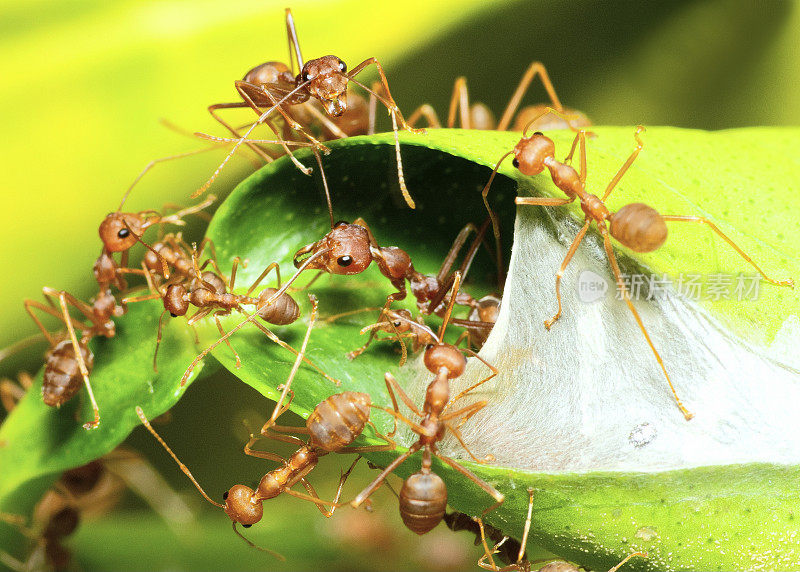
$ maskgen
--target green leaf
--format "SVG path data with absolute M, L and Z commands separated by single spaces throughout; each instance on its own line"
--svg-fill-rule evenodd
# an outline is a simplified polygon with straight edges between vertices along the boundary
M 463 429 L 476 425 L 485 441 L 475 446 L 477 455 L 518 456 L 517 468 L 463 463 L 508 496 L 505 504 L 488 516 L 489 521 L 519 538 L 527 509 L 527 487 L 536 489 L 532 539 L 547 549 L 593 567 L 609 567 L 633 550 L 646 549 L 652 557 L 630 563 L 631 568 L 660 570 L 770 568 L 798 565 L 790 540 L 797 531 L 796 455 L 788 467 L 743 454 L 747 462 L 716 462 L 715 449 L 708 450 L 708 468 L 669 459 L 658 469 L 658 449 L 639 466 L 631 444 L 630 462 L 617 469 L 567 460 L 555 470 L 533 471 L 561 454 L 558 436 L 539 448 L 543 463 L 521 450 L 552 427 L 559 410 L 520 403 L 530 389 L 533 400 L 551 395 L 569 411 L 587 395 L 581 387 L 582 371 L 564 337 L 595 336 L 608 347 L 618 343 L 614 330 L 579 331 L 574 324 L 559 324 L 545 335 L 539 308 L 531 312 L 536 293 L 546 307 L 554 306 L 552 287 L 557 262 L 541 276 L 514 269 L 523 255 L 538 257 L 531 244 L 516 242 L 503 313 L 488 344 L 502 365 L 500 377 L 515 377 L 513 361 L 525 362 L 532 348 L 552 344 L 559 352 L 551 366 L 578 383 L 569 387 L 547 377 L 524 375 L 480 396 L 504 416 L 516 424 L 498 429 L 473 418 Z M 799 199 L 783 192 L 800 173 L 790 152 L 800 137 L 798 130 L 754 129 L 716 133 L 652 127 L 645 135 L 645 150 L 609 200 L 610 207 L 643 200 L 667 214 L 701 214 L 713 219 L 769 272 L 779 277 L 800 276 L 796 245 L 787 239 L 792 222 L 785 215 Z M 419 271 L 434 273 L 457 231 L 467 222 L 480 223 L 485 214 L 479 194 L 495 161 L 518 140 L 518 134 L 431 130 L 426 136 L 401 135 L 408 186 L 418 205 L 417 211 L 407 210 L 398 194 L 391 134 L 335 142 L 325 164 L 337 219 L 365 218 L 381 244 L 407 249 Z M 291 256 L 296 249 L 321 237 L 329 227 L 318 180 L 303 176 L 285 159 L 263 169 L 241 184 L 218 211 L 208 231 L 223 262 L 237 255 L 250 260 L 237 282 L 247 285 L 269 262 L 280 261 L 284 277 L 292 273 Z M 293 409 L 305 417 L 324 397 L 342 390 L 368 391 L 376 404 L 389 404 L 382 377 L 385 370 L 395 373 L 417 398 L 428 378 L 416 363 L 400 369 L 391 344 L 376 344 L 354 362 L 343 355 L 364 342 L 357 330 L 375 319 L 374 312 L 321 323 L 312 334 L 308 357 L 343 384 L 339 389 L 305 366 L 295 380 Z M 647 256 L 621 251 L 626 269 L 646 268 L 656 272 L 749 272 L 753 270 L 706 229 L 677 228 L 663 249 Z M 722 323 L 754 344 L 769 344 L 799 309 L 796 292 L 764 285 L 758 303 L 701 302 L 703 325 Z M 250 326 L 232 339 L 244 365 L 236 370 L 230 350 L 221 345 L 213 354 L 229 369 L 266 396 L 274 399 L 294 357 Z M 657 370 L 645 345 L 632 374 L 641 373 L 652 388 L 646 390 L 668 440 L 713 433 L 719 420 L 708 395 L 691 401 L 699 416 L 688 424 L 678 413 Z M 390 289 L 375 267 L 356 277 L 324 276 L 310 289 L 320 298 L 321 317 L 382 303 Z M 597 128 L 598 138 L 589 141 L 589 188 L 599 193 L 633 148 L 632 128 Z M 546 177 L 524 178 L 507 163 L 490 192 L 509 244 L 515 189 L 559 196 Z M 562 213 L 578 214 L 577 204 L 567 210 L 521 208 L 516 230 L 535 223 L 552 233 L 542 246 L 542 258 L 564 252 L 573 235 L 562 231 L 575 227 Z M 448 484 L 452 507 L 476 515 L 492 502 L 473 484 L 439 463 L 435 468 Z M 598 420 L 616 429 L 634 426 L 625 400 L 605 399 L 584 402 Z M 465 286 L 474 296 L 493 290 L 492 261 L 480 256 Z M 506 332 L 519 322 L 528 334 L 528 346 L 503 345 Z M 304 321 L 274 331 L 290 344 L 299 345 L 305 326 Z M 586 258 L 596 271 L 608 267 L 592 238 Z M 507 442 L 497 451 L 490 442 L 499 432 L 517 439 L 520 451 Z M 621 303 L 609 323 L 633 322 Z M 760 383 L 751 378 L 726 390 L 735 395 Z M 560 156 L 569 147 L 570 134 L 554 135 Z M 764 167 L 783 156 L 782 169 L 770 169 L 768 183 L 763 185 Z M 419 460 L 410 460 L 397 471 L 403 477 L 417 470 Z M 783 420 L 790 400 L 772 402 L 776 415 Z M 582 435 L 588 445 L 605 444 L 605 435 Z M 368 455 L 377 464 L 387 464 L 395 453 Z M 657 339 L 670 359 L 675 342 Z M 580 430 L 565 429 L 562 439 L 581 435 Z M 645 319 L 665 318 L 664 307 Z M 386 429 L 388 420 L 377 415 L 380 428 Z M 239 321 L 234 316 L 224 321 L 227 328 Z M 565 313 L 581 313 L 574 305 L 566 308 Z M 301 151 L 296 156 L 310 163 L 310 157 Z M 297 293 L 305 313 L 309 304 Z M 625 391 L 642 390 L 633 382 Z M 610 365 L 624 371 L 625 362 Z
M 41 371 L 28 392 L 0 427 L 0 512 L 27 514 L 41 495 L 63 471 L 85 464 L 110 452 L 126 438 L 133 428 L 141 424 L 134 409 L 139 404 L 150 418 L 161 415 L 176 403 L 185 390 L 179 387 L 178 379 L 195 355 L 192 330 L 179 323 L 166 324 L 158 358 L 159 372 L 153 372 L 152 361 L 159 316 L 162 309 L 159 302 L 131 303 L 128 313 L 117 320 L 117 335 L 112 339 L 96 339 L 89 343 L 95 355 L 95 363 L 90 379 L 102 415 L 99 427 L 89 431 L 82 429 L 82 423 L 94 417 L 84 390 L 59 409 L 46 406 L 41 399 Z M 0 526 L 0 533 L 7 534 L 10 528 Z M 4 537 L 0 536 L 0 546 L 4 545 Z

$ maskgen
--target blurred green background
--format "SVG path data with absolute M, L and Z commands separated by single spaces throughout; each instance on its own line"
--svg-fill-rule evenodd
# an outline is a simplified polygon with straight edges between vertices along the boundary
M 91 265 L 101 249 L 96 228 L 104 215 L 116 208 L 123 192 L 149 160 L 202 145 L 159 125 L 160 117 L 192 131 L 222 132 L 204 109 L 211 103 L 236 100 L 232 82 L 261 61 L 287 59 L 282 2 L 241 0 L 213 1 L 27 1 L 0 4 L 0 169 L 3 191 L 0 195 L 0 265 L 7 273 L 0 283 L 1 347 L 36 332 L 22 309 L 22 298 L 38 298 L 42 285 L 66 289 L 86 298 L 92 291 Z M 351 0 L 303 1 L 291 3 L 305 57 L 335 53 L 352 66 L 372 55 L 385 65 L 394 97 L 406 114 L 428 101 L 444 116 L 455 77 L 467 75 L 472 99 L 484 101 L 499 115 L 529 62 L 543 61 L 564 104 L 584 110 L 597 124 L 662 125 L 715 129 L 754 125 L 797 125 L 800 121 L 800 7 L 797 2 L 717 0 L 614 2 L 538 0 L 380 3 Z M 252 534 L 270 547 L 291 555 L 287 569 L 312 568 L 324 561 L 332 569 L 414 568 L 468 569 L 477 554 L 466 535 L 447 535 L 443 529 L 421 540 L 399 526 L 392 497 L 379 501 L 366 534 L 351 515 L 325 523 L 313 507 L 293 499 L 274 501 L 275 521 Z M 162 431 L 209 488 L 217 491 L 265 472 L 264 464 L 241 455 L 242 418 L 263 415 L 268 405 L 250 389 L 221 375 L 193 386 Z M 194 536 L 182 544 L 152 531 L 164 526 L 132 500 L 129 512 L 83 527 L 73 544 L 84 568 L 148 567 L 151 561 L 139 560 L 142 546 L 159 545 L 146 554 L 169 568 L 273 567 L 273 562 L 240 544 L 218 512 L 203 518 L 206 537 Z M 158 208 L 166 202 L 189 203 L 188 195 L 204 181 L 224 154 L 218 151 L 156 167 L 130 198 L 127 209 Z M 148 436 L 136 433 L 130 443 L 147 454 L 178 488 L 187 485 Z M 248 160 L 238 158 L 214 188 L 221 195 L 254 168 Z M 314 479 L 318 483 L 334 480 L 343 461 L 329 463 Z M 0 364 L 0 373 L 14 375 L 19 359 Z M 538 84 L 525 101 L 533 104 L 545 98 Z M 40 356 L 27 367 L 38 367 Z M 365 482 L 364 472 L 353 481 Z

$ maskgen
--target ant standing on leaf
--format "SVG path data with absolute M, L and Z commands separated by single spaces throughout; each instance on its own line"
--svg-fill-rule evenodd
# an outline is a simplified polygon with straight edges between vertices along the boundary
M 530 64 L 505 109 L 498 123 L 491 111 L 484 103 L 470 103 L 466 77 L 462 76 L 455 80 L 450 102 L 446 126 L 453 129 L 458 118 L 461 129 L 493 130 L 504 131 L 522 131 L 533 117 L 534 123 L 529 126 L 538 130 L 577 129 L 591 126 L 591 122 L 585 114 L 576 110 L 562 106 L 544 65 L 535 61 Z M 547 93 L 551 106 L 557 110 L 570 116 L 569 120 L 541 113 L 546 109 L 546 105 L 532 105 L 519 109 L 520 103 L 537 75 L 541 78 L 541 82 Z M 409 125 L 415 126 L 417 121 L 424 117 L 431 128 L 442 128 L 437 112 L 428 104 L 424 104 L 410 115 L 408 121 Z M 516 114 L 516 121 L 512 124 Z
M 479 459 L 470 451 L 457 428 L 450 423 L 459 417 L 470 416 L 487 405 L 486 401 L 477 402 L 455 411 L 445 412 L 450 405 L 471 390 L 491 379 L 497 374 L 497 370 L 480 358 L 492 371 L 491 375 L 466 390 L 454 399 L 450 400 L 450 380 L 459 377 L 466 367 L 466 359 L 459 349 L 442 341 L 462 277 L 456 272 L 451 300 L 438 336 L 430 332 L 436 343 L 429 345 L 424 357 L 425 366 L 435 376 L 428 386 L 422 411 L 420 411 L 391 374 L 385 373 L 385 382 L 393 403 L 393 409 L 373 406 L 390 414 L 395 418 L 395 426 L 389 437 L 395 434 L 398 419 L 407 424 L 420 437 L 407 450 L 388 465 L 350 504 L 357 509 L 384 481 L 387 476 L 417 451 L 422 450 L 422 465 L 420 470 L 405 480 L 399 495 L 399 507 L 402 520 L 409 529 L 420 535 L 432 530 L 444 517 L 447 500 L 447 491 L 443 480 L 432 471 L 432 456 L 436 457 L 479 486 L 497 502 L 485 510 L 484 515 L 504 502 L 504 495 L 452 459 L 441 454 L 436 444 L 443 439 L 447 431 L 452 434 L 475 462 L 484 463 L 494 458 Z M 395 392 L 409 409 L 422 419 L 418 424 L 399 413 Z
M 398 126 L 412 133 L 424 133 L 424 130 L 415 129 L 407 123 L 391 95 L 383 68 L 375 56 L 364 60 L 348 72 L 347 65 L 337 56 L 329 55 L 307 61 L 303 60 L 291 11 L 287 7 L 286 14 L 287 33 L 290 47 L 290 65 L 274 62 L 266 62 L 247 73 L 244 80 L 236 82 L 236 89 L 244 101 L 230 104 L 217 104 L 209 108 L 210 112 L 223 107 L 250 107 L 259 115 L 258 119 L 238 140 L 226 158 L 208 180 L 193 196 L 198 196 L 208 189 L 226 163 L 242 143 L 253 144 L 248 138 L 255 127 L 265 122 L 280 140 L 290 158 L 303 173 L 310 174 L 311 170 L 302 165 L 293 155 L 270 118 L 276 110 L 289 127 L 309 141 L 317 161 L 321 167 L 320 152 L 329 153 L 329 149 L 312 135 L 289 114 L 288 108 L 314 100 L 318 101 L 328 116 L 334 118 L 345 115 L 348 103 L 347 89 L 350 82 L 359 86 L 384 105 L 389 112 L 393 126 L 399 185 L 404 198 L 409 207 L 416 208 L 407 188 L 403 172 L 398 133 Z M 354 78 L 370 65 L 374 65 L 379 74 L 381 90 L 385 97 Z M 238 131 L 214 115 L 216 119 L 238 137 Z M 296 76 L 292 76 L 295 57 L 300 71 Z M 331 124 L 324 123 L 331 130 Z
M 280 467 L 264 475 L 255 490 L 243 485 L 235 485 L 222 495 L 224 504 L 213 501 L 205 492 L 193 476 L 151 426 L 140 407 L 136 411 L 142 422 L 172 457 L 207 501 L 224 510 L 231 520 L 234 531 L 243 538 L 236 527 L 237 523 L 247 528 L 263 519 L 263 502 L 285 493 L 314 503 L 323 515 L 330 518 L 338 506 L 344 484 L 359 458 L 355 460 L 348 470 L 341 476 L 335 498 L 331 501 L 322 500 L 305 477 L 317 466 L 319 457 L 332 453 L 357 453 L 392 450 L 395 446 L 391 438 L 380 434 L 370 419 L 371 398 L 368 394 L 350 391 L 333 395 L 320 403 L 307 419 L 305 427 L 288 427 L 276 425 L 276 421 L 290 406 L 293 394 L 289 388 L 303 360 L 308 342 L 317 314 L 317 299 L 311 296 L 312 310 L 305 338 L 285 384 L 278 388 L 284 390 L 270 418 L 263 426 L 258 436 L 252 436 L 244 448 L 245 454 L 281 463 Z M 299 445 L 299 449 L 287 460 L 274 453 L 252 449 L 254 443 L 263 438 Z M 351 446 L 367 425 L 372 427 L 377 437 L 385 441 L 386 445 L 362 446 Z M 308 494 L 292 490 L 297 483 L 303 485 Z M 256 546 L 244 539 L 252 546 L 283 559 L 279 554 Z M 307 442 L 288 433 L 308 435 Z M 287 393 L 290 398 L 284 403 Z
M 556 294 L 558 305 L 557 313 L 544 323 L 549 330 L 562 314 L 560 290 L 561 278 L 592 223 L 595 223 L 602 237 L 605 250 L 619 289 L 664 374 L 679 409 L 688 421 L 694 416 L 682 405 L 664 364 L 631 300 L 612 247 L 611 237 L 635 252 L 651 252 L 658 249 L 667 240 L 667 222 L 688 222 L 704 224 L 724 240 L 766 280 L 777 286 L 794 287 L 793 279 L 777 280 L 770 277 L 738 246 L 710 220 L 702 216 L 679 215 L 662 215 L 652 208 L 642 203 L 631 203 L 614 212 L 609 210 L 605 202 L 644 147 L 640 135 L 646 129 L 638 125 L 634 134 L 636 147 L 608 184 L 601 197 L 587 192 L 585 186 L 587 170 L 585 131 L 579 131 L 564 162 L 555 159 L 555 143 L 539 131 L 527 137 L 527 128 L 518 144 L 499 160 L 482 192 L 487 207 L 494 221 L 495 217 L 490 208 L 487 199 L 489 188 L 503 160 L 513 154 L 512 164 L 525 176 L 534 176 L 548 169 L 555 185 L 565 194 L 567 198 L 535 197 L 517 197 L 515 201 L 517 205 L 548 206 L 564 206 L 578 199 L 585 218 L 584 224 L 573 241 L 556 275 Z M 580 151 L 580 174 L 568 164 L 579 144 Z M 545 113 L 561 113 L 548 107 Z

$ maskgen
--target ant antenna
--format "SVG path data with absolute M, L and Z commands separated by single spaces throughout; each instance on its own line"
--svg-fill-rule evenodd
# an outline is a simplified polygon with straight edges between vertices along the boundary
M 246 543 L 250 546 L 250 547 L 269 554 L 277 559 L 281 561 L 285 561 L 286 559 L 283 555 L 279 553 L 274 551 L 260 546 L 254 543 L 248 539 L 240 532 L 236 526 L 236 521 L 233 521 L 232 526 L 234 532 L 238 536 Z
M 122 221 L 126 228 L 137 241 L 142 244 L 157 257 L 162 267 L 162 272 L 165 279 L 169 279 L 170 276 L 167 261 L 153 247 L 143 240 L 142 235 L 137 235 L 134 231 L 123 218 Z
M 453 277 L 451 289 L 451 298 L 448 304 L 438 335 L 439 340 L 443 340 L 445 331 L 449 322 L 451 315 L 461 283 L 461 271 L 456 271 Z
M 312 147 L 312 150 L 319 168 L 321 176 L 329 212 L 330 224 L 332 230 L 334 226 L 334 219 L 331 200 L 330 193 L 324 169 L 322 163 L 321 157 L 319 152 L 316 148 Z
M 293 67 L 295 56 L 297 60 L 298 74 L 304 66 L 304 61 L 301 52 L 294 21 L 290 7 L 285 9 L 286 15 L 287 36 L 289 44 L 290 67 Z
M 294 378 L 301 364 L 305 357 L 308 342 L 315 322 L 317 317 L 318 309 L 318 300 L 313 294 L 309 294 L 309 299 L 312 305 L 312 308 L 309 320 L 309 324 L 302 343 L 295 360 L 287 380 L 283 385 L 283 390 L 270 419 L 267 423 L 271 424 L 276 421 L 277 417 Z
M 249 136 L 256 127 L 264 122 L 270 113 L 298 92 L 306 87 L 311 81 L 305 81 L 290 91 L 280 100 L 260 115 L 257 121 L 252 124 L 248 130 L 236 143 L 222 162 L 207 181 L 196 191 L 191 196 L 191 198 L 196 198 L 206 192 L 216 179 L 221 171 L 242 144 L 247 140 Z M 305 173 L 310 175 L 310 171 Z
M 197 481 L 189 470 L 179 459 L 167 444 L 152 427 L 140 406 L 136 406 L 136 413 L 142 423 L 163 447 L 178 465 L 180 469 L 184 472 L 202 495 L 208 502 L 220 508 L 224 509 L 225 505 L 216 502 L 209 497 L 201 486 Z

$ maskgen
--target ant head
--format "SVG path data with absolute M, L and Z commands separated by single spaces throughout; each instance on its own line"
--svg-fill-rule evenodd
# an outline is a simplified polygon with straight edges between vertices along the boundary
M 466 358 L 456 347 L 450 344 L 431 344 L 426 350 L 424 356 L 424 363 L 431 373 L 436 374 L 444 367 L 447 371 L 448 379 L 453 379 L 458 377 L 463 373 L 466 366 Z
M 99 235 L 104 244 L 106 250 L 110 252 L 121 252 L 129 249 L 136 243 L 144 228 L 144 221 L 138 214 L 115 212 L 108 214 L 99 227 Z
M 241 524 L 246 527 L 248 527 L 260 521 L 263 515 L 263 505 L 261 501 L 255 498 L 255 494 L 253 490 L 246 486 L 242 485 L 234 485 L 231 489 L 223 494 L 224 506 L 224 510 L 233 522 Z
M 554 157 L 555 153 L 555 146 L 553 141 L 539 132 L 537 132 L 529 137 L 523 137 L 513 149 L 514 157 L 512 164 L 524 175 L 530 176 L 541 173 L 545 167 L 545 160 Z
M 311 262 L 306 268 L 311 269 L 319 269 L 333 274 L 348 275 L 358 274 L 364 271 L 370 265 L 372 257 L 368 230 L 359 225 L 338 222 L 324 238 L 317 242 L 302 248 L 294 256 L 294 265 L 299 268 L 304 261 L 300 258 L 307 254 L 312 255 L 326 249 L 329 250 Z
M 173 284 L 168 287 L 163 299 L 164 308 L 169 312 L 172 317 L 182 316 L 186 314 L 189 308 L 189 302 L 186 297 L 187 291 L 183 285 L 177 284 Z
M 285 63 L 274 61 L 270 61 L 261 64 L 248 71 L 243 77 L 243 81 L 256 85 L 263 85 L 281 83 L 287 81 L 291 82 L 294 79 L 292 75 L 291 70 Z
M 410 311 L 406 309 L 401 309 L 396 311 L 390 310 L 386 311 L 387 322 L 391 324 L 391 327 L 386 329 L 390 331 L 396 331 L 399 333 L 403 333 L 409 331 L 412 327 L 412 323 L 413 319 Z
M 305 63 L 298 78 L 298 83 L 307 82 L 307 90 L 311 96 L 320 101 L 328 115 L 335 117 L 341 116 L 347 109 L 346 89 L 349 79 L 346 74 L 347 68 L 345 63 L 336 56 L 330 55 L 311 60 Z

